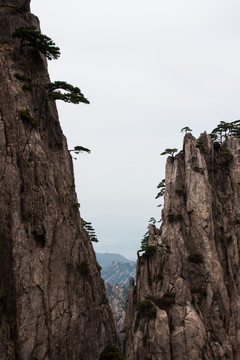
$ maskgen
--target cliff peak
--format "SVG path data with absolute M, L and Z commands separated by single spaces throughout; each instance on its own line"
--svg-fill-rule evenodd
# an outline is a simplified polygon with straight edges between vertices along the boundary
M 240 208 L 239 188 L 240 180 L 240 136 L 229 136 L 225 141 L 218 141 L 204 132 L 197 140 L 191 134 L 187 134 L 184 139 L 183 149 L 176 156 L 167 158 L 166 168 L 164 208 L 162 212 L 162 224 L 160 230 L 151 224 L 149 231 L 149 241 L 156 249 L 150 253 L 146 252 L 138 259 L 136 286 L 131 281 L 126 314 L 126 326 L 125 355 L 128 360 L 171 360 L 227 359 L 240 360 L 239 328 L 240 320 L 240 281 L 239 266 L 240 232 L 239 224 Z

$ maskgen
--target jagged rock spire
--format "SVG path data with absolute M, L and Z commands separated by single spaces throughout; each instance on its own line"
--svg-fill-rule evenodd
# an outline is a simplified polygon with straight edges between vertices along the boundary
M 239 190 L 240 178 L 240 137 L 229 137 L 224 145 L 214 143 L 205 132 L 197 141 L 190 133 L 185 136 L 183 150 L 174 159 L 169 156 L 166 166 L 166 178 L 165 203 L 163 211 L 163 220 L 160 232 L 156 229 L 150 245 L 155 245 L 156 251 L 150 255 L 142 255 L 138 261 L 136 287 L 131 282 L 126 317 L 125 357 L 129 360 L 197 360 L 201 359 L 208 360 L 225 359 L 240 360 L 240 274 L 239 270 L 240 238 L 240 194 Z M 155 229 L 152 225 L 151 232 Z

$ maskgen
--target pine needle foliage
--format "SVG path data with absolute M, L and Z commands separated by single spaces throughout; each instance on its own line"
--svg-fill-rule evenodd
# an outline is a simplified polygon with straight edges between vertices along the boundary
M 193 131 L 187 126 L 183 128 L 182 127 L 181 132 L 185 132 L 186 135 L 188 133 L 191 132 Z
M 137 252 L 139 253 L 144 251 L 146 256 L 151 256 L 156 253 L 156 246 L 148 244 L 149 238 L 149 231 L 147 231 L 144 236 L 142 240 L 141 241 L 141 249 Z M 156 221 L 154 218 L 152 218 L 149 220 L 154 219 Z
M 165 293 L 161 298 L 156 300 L 156 303 L 160 309 L 167 310 L 174 304 L 175 304 L 175 301 L 176 293 Z
M 32 81 L 32 80 L 29 76 L 25 74 L 15 73 L 14 75 L 16 79 L 17 79 L 22 82 L 27 82 L 31 83 Z
M 138 303 L 137 305 L 137 309 L 141 315 L 149 320 L 156 318 L 156 310 L 154 306 L 154 305 L 150 299 L 144 299 L 144 300 Z
M 158 184 L 157 189 L 161 189 L 160 190 L 156 196 L 155 199 L 157 199 L 164 196 L 165 192 L 165 186 L 166 188 L 165 179 L 161 179 L 163 180 Z M 160 204 L 159 206 L 161 206 Z
M 81 90 L 77 87 L 75 87 L 63 81 L 57 81 L 50 83 L 45 86 L 48 91 L 48 98 L 51 100 L 61 100 L 68 103 L 79 104 L 80 102 L 88 104 L 90 103 L 84 96 L 81 92 Z M 58 89 L 60 89 L 67 92 L 62 92 Z
M 151 217 L 149 221 L 147 221 L 153 225 L 155 225 L 157 221 L 156 220 L 154 217 Z
M 40 32 L 35 26 L 31 25 L 29 26 L 24 26 L 14 29 L 16 30 L 12 33 L 12 37 L 21 39 L 21 52 L 23 48 L 23 47 L 30 46 L 37 49 L 49 60 L 58 59 L 60 55 L 60 51 L 59 47 L 56 47 L 55 44 L 52 40 L 52 39 L 45 35 Z
M 161 155 L 171 155 L 172 159 L 174 156 L 174 154 L 179 150 L 175 148 L 172 148 L 174 149 L 168 148 L 164 150 L 165 151 L 160 154 Z
M 228 137 L 233 136 L 239 136 L 240 134 L 240 120 L 238 120 L 231 122 L 227 122 L 221 121 L 217 126 L 211 133 L 210 135 L 213 141 L 219 141 L 221 144 L 226 141 Z
M 70 150 L 70 152 L 74 152 L 76 154 L 80 154 L 78 153 L 85 152 L 90 153 L 91 151 L 87 148 L 80 146 L 75 146 L 74 149 Z
M 97 236 L 96 236 L 94 228 L 92 226 L 91 222 L 88 222 L 82 219 L 82 223 L 84 228 L 88 233 L 91 241 L 94 242 L 98 242 Z
M 31 114 L 29 109 L 26 108 L 26 109 L 19 110 L 19 114 L 22 121 L 26 123 L 30 123 L 33 127 L 37 127 L 41 124 L 38 121 L 33 118 Z

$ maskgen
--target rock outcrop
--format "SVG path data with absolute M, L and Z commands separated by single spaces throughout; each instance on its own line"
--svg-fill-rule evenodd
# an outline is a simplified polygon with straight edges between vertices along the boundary
M 240 360 L 240 274 L 239 270 L 240 238 L 240 138 L 232 136 L 228 138 L 223 146 L 212 141 L 210 136 L 204 132 L 197 141 L 190 133 L 185 136 L 183 150 L 175 158 L 169 157 L 166 166 L 166 174 L 165 205 L 162 213 L 163 221 L 160 230 L 150 225 L 148 244 L 153 247 L 139 258 L 137 266 L 137 280 L 135 285 L 131 279 L 126 316 L 125 357 L 129 360 L 181 360 Z
M 3 14 L 21 12 L 25 12 L 30 11 L 30 0 L 0 0 L 0 9 L 1 15 Z
M 31 47 L 25 47 L 20 53 L 20 40 L 11 38 L 16 27 L 32 25 L 39 27 L 38 19 L 29 12 L 29 1 L 9 1 L 0 1 L 0 152 L 1 156 L 0 169 L 0 312 L 0 360 L 10 359 L 27 360 L 68 360 L 96 360 L 107 343 L 117 344 L 117 337 L 113 317 L 107 299 L 104 285 L 89 236 L 83 228 L 79 212 L 79 206 L 75 191 L 72 162 L 65 138 L 60 127 L 55 102 L 49 99 L 45 85 L 49 80 L 46 59 L 39 51 Z M 26 75 L 33 86 L 24 86 L 23 80 Z M 24 75 L 20 79 L 16 74 Z

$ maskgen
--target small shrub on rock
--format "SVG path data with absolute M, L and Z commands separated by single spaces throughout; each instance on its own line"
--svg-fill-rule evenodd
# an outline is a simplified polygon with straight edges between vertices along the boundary
M 204 143 L 202 141 L 198 141 L 197 146 L 196 144 L 196 148 L 199 148 L 202 153 L 206 153 L 207 154 L 208 153 L 205 148 Z
M 31 83 L 32 81 L 32 80 L 28 75 L 16 73 L 14 75 L 16 79 L 17 79 L 22 82 L 27 82 Z
M 31 90 L 35 87 L 36 87 L 36 84 L 32 83 L 24 83 L 22 87 L 22 89 L 26 91 Z
M 75 208 L 80 208 L 80 203 L 74 203 L 73 206 Z
M 35 120 L 30 113 L 29 109 L 25 108 L 27 109 L 21 110 L 19 112 L 20 117 L 23 122 L 27 122 L 31 124 L 32 126 L 37 127 L 40 125 L 38 121 Z
M 15 73 L 14 75 L 16 79 L 17 79 L 22 82 L 24 82 L 23 86 L 22 87 L 23 90 L 32 90 L 32 88 L 37 86 L 28 75 L 24 74 Z
M 176 293 L 165 293 L 162 297 L 156 300 L 156 303 L 159 308 L 164 310 L 168 310 L 175 302 Z
M 148 256 L 152 256 L 156 251 L 156 246 L 152 245 L 148 245 L 149 237 L 149 233 L 148 230 L 141 241 L 141 248 L 142 249 L 138 250 L 137 254 L 144 251 L 145 252 L 144 255 L 150 257 Z M 150 222 L 153 219 L 156 220 L 153 218 L 152 218 L 151 217 Z
M 228 151 L 224 151 L 220 153 L 220 157 L 223 158 L 226 163 L 230 162 L 233 158 L 233 155 Z
M 153 304 L 150 299 L 145 299 L 137 304 L 137 309 L 142 316 L 150 320 L 156 318 L 156 310 Z
M 146 257 L 147 256 L 151 256 L 156 253 L 156 246 L 152 245 L 148 245 L 144 248 L 145 252 Z

